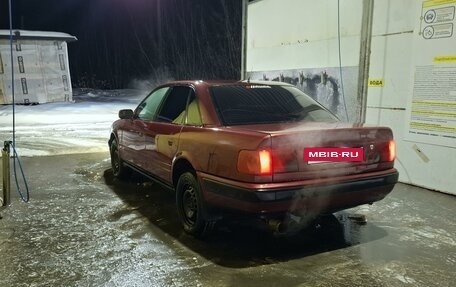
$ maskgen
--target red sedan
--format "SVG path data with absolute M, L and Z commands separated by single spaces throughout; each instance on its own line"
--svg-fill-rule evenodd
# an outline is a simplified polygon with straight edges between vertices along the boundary
M 125 177 L 132 168 L 174 189 L 179 217 L 186 232 L 196 236 L 204 235 L 211 230 L 217 220 L 228 214 L 247 215 L 260 218 L 277 231 L 282 231 L 292 224 L 303 225 L 319 215 L 381 200 L 392 190 L 398 178 L 398 172 L 394 168 L 395 146 L 391 129 L 384 127 L 369 127 L 341 122 L 330 112 L 294 86 L 276 82 L 222 82 L 178 81 L 159 86 L 142 101 L 135 110 L 119 110 L 120 119 L 113 123 L 109 144 L 113 172 L 116 177 Z

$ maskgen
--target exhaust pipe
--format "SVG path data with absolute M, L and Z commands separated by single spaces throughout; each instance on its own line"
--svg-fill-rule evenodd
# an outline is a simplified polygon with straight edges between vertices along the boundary
M 276 233 L 284 233 L 286 229 L 285 225 L 283 221 L 278 219 L 271 219 L 267 221 L 268 228 L 273 232 Z
M 300 230 L 308 225 L 311 217 L 307 218 L 296 215 L 290 213 L 283 219 L 271 219 L 267 220 L 267 223 L 269 230 L 276 234 L 293 234 L 300 231 Z

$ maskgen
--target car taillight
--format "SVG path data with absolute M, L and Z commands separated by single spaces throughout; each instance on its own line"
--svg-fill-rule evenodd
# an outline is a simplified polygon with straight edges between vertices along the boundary
M 266 175 L 271 174 L 272 170 L 272 161 L 271 152 L 268 150 L 251 151 L 249 150 L 241 150 L 238 157 L 237 167 L 238 171 L 243 173 L 259 175 Z
M 388 146 L 388 161 L 394 161 L 396 157 L 396 145 L 394 140 L 390 140 Z
M 383 147 L 379 150 L 381 150 L 381 162 L 391 162 L 395 160 L 396 156 L 396 145 L 394 140 L 389 140 L 391 141 L 386 142 L 381 145 Z

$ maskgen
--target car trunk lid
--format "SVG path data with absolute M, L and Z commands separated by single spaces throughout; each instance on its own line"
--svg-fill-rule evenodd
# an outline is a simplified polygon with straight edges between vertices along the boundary
M 392 135 L 391 129 L 384 127 L 370 127 L 357 124 L 341 123 L 314 123 L 262 125 L 243 126 L 243 129 L 255 130 L 271 134 L 271 139 L 263 146 L 270 148 L 272 155 L 272 167 L 273 181 L 277 182 L 331 177 L 357 174 L 388 169 L 393 167 L 393 162 L 390 158 Z M 342 151 L 346 148 L 357 148 L 362 154 L 362 161 L 344 161 L 338 162 L 330 161 L 311 161 L 304 158 L 305 148 L 338 148 Z

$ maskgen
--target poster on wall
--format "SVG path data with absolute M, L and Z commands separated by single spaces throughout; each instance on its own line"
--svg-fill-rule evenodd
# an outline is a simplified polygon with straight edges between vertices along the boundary
M 455 33 L 456 17 L 456 0 L 429 0 L 422 2 L 417 29 L 414 39 L 414 80 L 413 93 L 407 107 L 408 117 L 406 128 L 406 140 L 451 147 L 456 147 L 456 37 Z
M 343 121 L 350 122 L 358 122 L 360 117 L 357 113 L 358 109 L 356 98 L 357 89 L 358 67 L 344 67 L 341 72 L 339 67 L 321 68 L 292 69 L 286 70 L 263 71 L 247 72 L 247 78 L 253 81 L 258 80 L 274 81 L 285 82 L 294 85 L 299 89 L 311 97 L 336 115 Z M 341 80 L 341 74 L 343 78 L 343 83 Z

